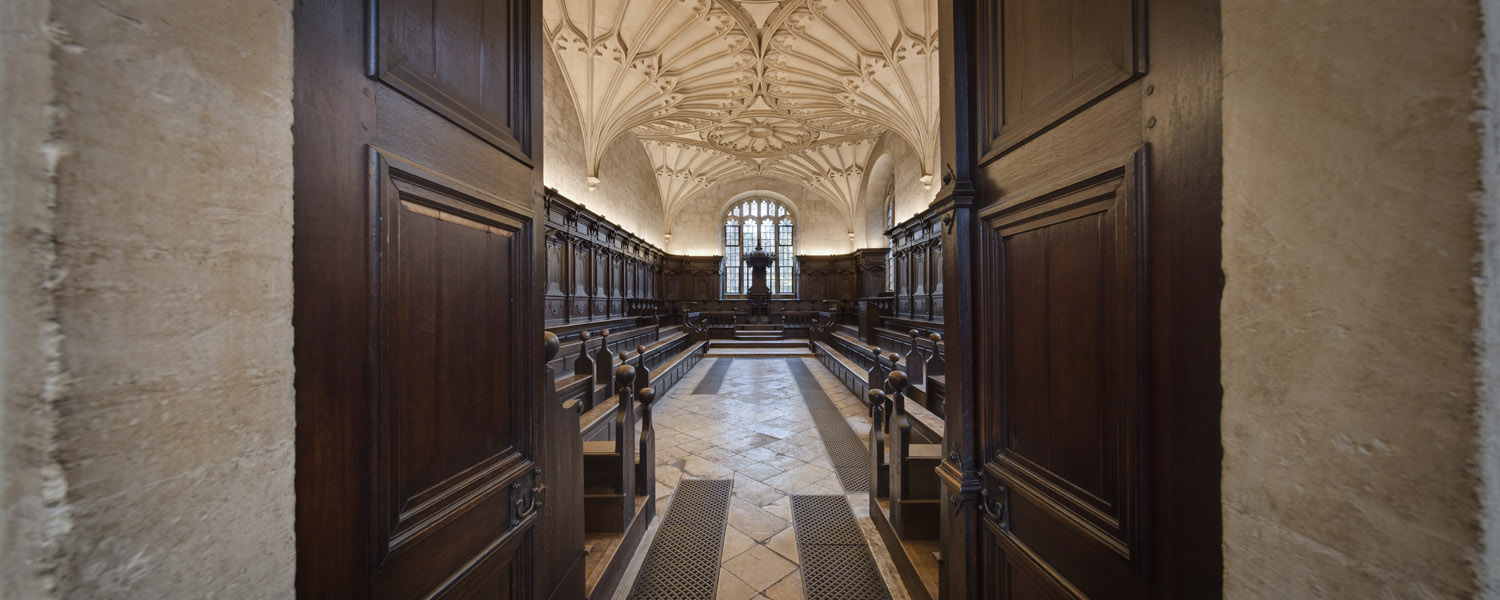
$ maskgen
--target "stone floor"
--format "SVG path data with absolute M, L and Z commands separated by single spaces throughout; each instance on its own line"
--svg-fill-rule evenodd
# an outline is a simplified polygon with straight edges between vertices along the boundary
M 653 418 L 656 430 L 658 515 L 670 510 L 671 495 L 681 478 L 730 479 L 734 482 L 717 591 L 719 600 L 775 599 L 802 599 L 802 585 L 789 497 L 794 494 L 845 494 L 784 358 L 734 359 L 718 394 L 692 394 L 716 359 L 704 360 L 657 403 Z M 862 404 L 816 359 L 800 358 L 863 440 L 868 438 L 869 421 Z M 893 598 L 908 598 L 870 517 L 867 493 L 846 494 Z M 659 517 L 648 530 L 641 547 L 614 596 L 618 600 L 626 599 L 660 521 Z

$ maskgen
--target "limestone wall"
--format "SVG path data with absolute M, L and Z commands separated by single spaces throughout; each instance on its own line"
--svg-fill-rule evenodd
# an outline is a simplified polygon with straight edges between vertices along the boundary
M 742 193 L 766 190 L 789 199 L 797 216 L 796 253 L 803 255 L 825 255 L 846 253 L 853 250 L 849 235 L 849 226 L 843 215 L 829 202 L 807 188 L 778 179 L 767 177 L 752 177 L 719 184 L 703 192 L 679 213 L 668 228 L 673 236 L 666 248 L 669 253 L 692 255 L 722 255 L 721 241 L 723 212 L 731 199 Z
M 1482 52 L 1483 82 L 1480 94 L 1485 108 L 1477 117 L 1481 124 L 1483 154 L 1481 168 L 1483 192 L 1480 196 L 1482 249 L 1480 275 L 1476 282 L 1481 310 L 1480 331 L 1478 336 L 1481 398 L 1478 416 L 1481 423 L 1482 444 L 1478 462 L 1483 482 L 1481 489 L 1484 529 L 1481 555 L 1478 562 L 1482 597 L 1489 599 L 1500 598 L 1500 4 L 1492 0 L 1482 5 L 1484 37 Z
M 1459 598 L 1474 594 L 1480 534 L 1479 421 L 1482 407 L 1476 389 L 1478 366 L 1474 334 L 1480 313 L 1475 291 L 1480 147 L 1474 120 L 1480 18 L 1475 1 L 1337 0 L 1319 3 L 1224 0 L 1224 295 L 1222 305 L 1224 588 L 1227 598 Z
M 885 225 L 885 187 L 888 181 L 894 181 L 894 222 L 899 223 L 926 209 L 936 196 L 938 185 L 934 184 L 931 189 L 926 189 L 920 181 L 921 173 L 920 158 L 903 138 L 893 133 L 884 134 L 871 153 L 870 162 L 866 167 L 862 199 L 854 220 L 857 225 L 855 241 L 861 248 L 888 247 L 889 241 L 884 237 Z
M 3 390 L 3 521 L 0 542 L 0 596 L 15 598 L 292 597 L 295 565 L 294 537 L 291 236 L 292 232 L 292 0 L 14 0 L 0 4 L 0 137 L 0 224 Z
M 663 209 L 653 168 L 644 146 L 634 134 L 627 133 L 607 147 L 603 155 L 599 171 L 600 185 L 591 192 L 586 185 L 587 170 L 580 120 L 570 97 L 566 82 L 554 55 L 550 50 L 544 50 L 544 107 L 545 119 L 543 137 L 545 159 L 542 175 L 546 186 L 555 188 L 566 197 L 583 205 L 659 248 L 665 246 Z

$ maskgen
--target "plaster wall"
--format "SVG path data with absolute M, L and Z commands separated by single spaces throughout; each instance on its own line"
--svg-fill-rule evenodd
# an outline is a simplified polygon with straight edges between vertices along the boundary
M 0 595 L 10 598 L 292 597 L 295 565 L 294 538 L 291 236 L 292 232 L 292 0 L 14 0 L 0 4 L 0 120 L 0 189 L 3 320 L 3 471 L 5 511 L 0 536 Z
M 1222 305 L 1224 596 L 1231 598 L 1460 598 L 1476 593 L 1481 525 L 1480 493 L 1479 359 L 1474 335 L 1481 311 L 1474 283 L 1477 274 L 1480 141 L 1474 120 L 1480 17 L 1475 0 L 1336 0 L 1325 2 L 1223 0 L 1224 143 L 1223 256 L 1226 283 Z
M 808 188 L 775 178 L 757 176 L 718 184 L 704 191 L 680 211 L 669 227 L 673 237 L 667 246 L 668 253 L 688 255 L 721 255 L 722 216 L 727 203 L 737 195 L 748 191 L 767 190 L 782 195 L 791 201 L 797 218 L 796 253 L 800 255 L 827 255 L 848 253 L 854 249 L 848 234 L 850 230 L 847 221 L 835 206 Z
M 587 186 L 587 169 L 581 125 L 565 79 L 552 51 L 548 49 L 544 53 L 544 152 L 543 179 L 545 185 L 556 189 L 564 196 L 587 207 L 659 248 L 665 246 L 663 209 L 654 170 L 644 146 L 633 133 L 627 133 L 609 145 L 603 153 L 599 171 L 600 184 L 591 192 Z

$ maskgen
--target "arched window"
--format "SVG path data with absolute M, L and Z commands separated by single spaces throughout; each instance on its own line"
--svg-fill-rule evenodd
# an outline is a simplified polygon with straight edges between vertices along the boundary
M 779 202 L 764 198 L 753 198 L 735 205 L 728 211 L 723 225 L 724 259 L 723 296 L 740 296 L 747 293 L 752 282 L 752 274 L 743 256 L 758 246 L 777 255 L 777 260 L 767 278 L 767 284 L 772 294 L 785 295 L 795 294 L 794 222 L 791 212 Z

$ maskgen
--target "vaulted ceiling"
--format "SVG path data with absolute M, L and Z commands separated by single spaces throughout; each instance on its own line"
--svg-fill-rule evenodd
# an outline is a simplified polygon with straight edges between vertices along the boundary
M 756 175 L 780 178 L 808 187 L 826 198 L 851 220 L 862 194 L 863 171 L 879 136 L 888 130 L 912 145 L 920 158 L 924 184 L 929 184 L 937 162 L 939 82 L 936 3 L 932 0 L 547 0 L 544 6 L 545 32 L 560 64 L 581 123 L 590 189 L 596 185 L 602 151 L 621 135 L 632 131 L 642 139 L 654 167 L 668 221 L 701 192 L 719 183 Z

